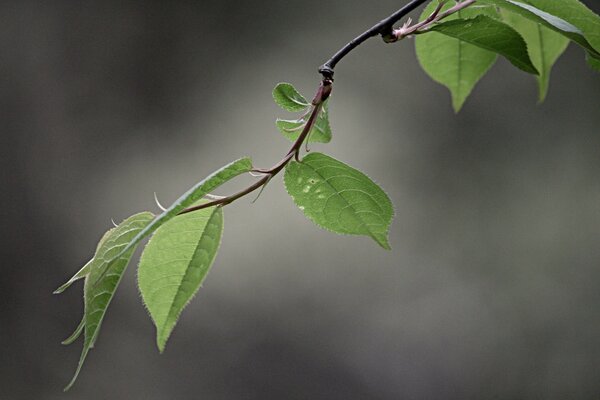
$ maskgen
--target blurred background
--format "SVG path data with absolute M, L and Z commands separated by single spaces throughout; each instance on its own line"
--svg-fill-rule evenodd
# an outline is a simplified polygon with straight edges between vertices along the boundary
M 459 115 L 453 113 L 448 92 L 420 71 L 411 40 L 391 45 L 372 39 L 339 63 L 330 108 L 334 139 L 330 145 L 312 145 L 364 171 L 387 190 L 397 209 L 390 236 L 393 250 L 386 253 L 368 238 L 336 236 L 312 225 L 292 203 L 278 177 L 254 205 L 247 197 L 226 208 L 223 245 L 203 288 L 184 312 L 163 356 L 157 353 L 154 329 L 135 286 L 135 263 L 130 267 L 109 309 L 99 339 L 72 391 L 62 394 L 80 355 L 81 341 L 66 348 L 59 343 L 73 331 L 82 314 L 82 283 L 58 297 L 50 294 L 86 262 L 106 228 L 140 210 L 156 210 L 153 193 L 166 205 L 209 173 L 239 156 L 252 155 L 256 165 L 267 167 L 282 156 L 290 144 L 275 130 L 274 119 L 288 116 L 273 104 L 270 91 L 278 81 L 290 81 L 310 98 L 319 82 L 316 68 L 347 41 L 399 7 L 404 1 L 270 1 L 248 2 L 198 1 L 20 1 L 0 3 L 0 148 L 2 260 L 0 294 L 0 399 L 599 399 L 600 388 L 600 79 L 586 67 L 582 51 L 572 45 L 555 67 L 547 101 L 537 106 L 535 81 L 501 59 L 477 87 Z M 244 178 L 220 190 L 224 195 L 249 182 Z

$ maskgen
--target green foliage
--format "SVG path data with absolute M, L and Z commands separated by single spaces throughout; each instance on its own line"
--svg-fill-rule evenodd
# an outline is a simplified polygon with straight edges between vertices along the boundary
M 600 36 L 600 18 L 579 1 L 575 0 L 545 0 L 539 1 L 529 0 L 525 1 L 503 0 L 478 0 L 479 3 L 495 6 L 502 10 L 517 14 L 564 36 L 582 47 L 591 57 L 600 58 L 600 44 L 597 38 Z
M 316 122 L 309 135 L 307 141 L 309 142 L 326 143 L 331 142 L 332 134 L 328 118 L 328 112 L 327 101 L 324 105 L 322 110 L 317 118 Z M 297 139 L 306 123 L 306 116 L 304 116 L 299 119 L 292 120 L 276 119 L 276 126 L 281 133 L 292 142 Z
M 180 212 L 196 203 L 212 191 L 235 177 L 248 172 L 252 169 L 252 161 L 247 157 L 236 160 L 214 172 L 206 178 L 191 188 L 178 199 L 168 208 L 154 219 L 147 227 L 137 234 L 122 251 L 126 252 L 165 223 L 179 214 Z
M 75 275 L 53 292 L 55 294 L 59 294 L 63 292 L 75 282 L 80 279 L 85 278 L 89 273 L 92 267 L 94 259 L 96 258 L 100 249 L 103 244 L 107 239 L 111 235 L 115 228 L 111 228 L 103 235 L 98 244 L 96 249 L 95 256 L 86 263 Z
M 446 86 L 451 92 L 453 108 L 457 112 L 459 111 L 476 84 L 491 67 L 495 62 L 497 57 L 495 53 L 450 36 L 435 32 L 429 32 L 417 36 L 415 42 L 417 57 L 423 69 L 433 80 Z M 489 7 L 483 10 L 465 9 L 454 15 L 449 16 L 445 21 L 451 21 L 461 17 L 467 18 L 474 17 L 483 13 L 494 15 L 495 11 Z M 432 1 L 420 16 L 422 20 L 433 12 L 437 4 Z M 451 4 L 446 4 L 443 10 L 449 8 Z
M 550 73 L 553 65 L 566 48 L 569 40 L 575 42 L 586 50 L 589 65 L 600 72 L 600 18 L 578 0 L 477 0 L 476 5 L 458 12 L 425 30 L 416 38 L 417 56 L 424 70 L 436 81 L 448 87 L 452 95 L 453 105 L 457 112 L 479 79 L 485 74 L 495 61 L 490 54 L 485 55 L 485 49 L 502 55 L 521 70 L 537 75 L 540 102 L 544 100 L 548 89 Z M 422 20 L 430 15 L 439 2 L 433 0 L 421 15 Z M 442 10 L 447 10 L 455 2 L 448 2 Z
M 278 105 L 282 108 L 287 111 L 294 112 L 300 112 L 305 110 L 311 105 L 291 84 L 287 83 L 280 83 L 276 85 L 273 91 L 273 98 Z
M 310 153 L 300 162 L 292 162 L 286 167 L 284 180 L 287 191 L 304 214 L 318 225 L 331 231 L 342 234 L 364 235 L 372 237 L 382 248 L 390 249 L 387 235 L 393 215 L 393 207 L 386 193 L 375 183 L 363 173 L 341 162 L 321 153 Z
M 284 119 L 277 119 L 275 124 L 284 137 L 293 142 L 297 140 L 304 127 L 308 121 L 308 116 L 310 112 L 310 105 L 300 93 L 289 83 L 279 83 L 273 91 L 273 97 L 276 103 L 284 109 L 288 111 L 297 112 L 304 111 L 304 114 L 299 118 L 290 120 Z M 307 142 L 320 143 L 330 143 L 332 136 L 329 120 L 328 101 L 325 101 L 315 123 L 310 132 L 307 138 Z M 302 104 L 304 108 L 299 108 Z
M 195 294 L 209 271 L 218 250 L 223 229 L 223 212 L 221 207 L 210 207 L 169 220 L 156 231 L 143 252 L 138 269 L 138 284 L 144 302 L 149 311 L 157 330 L 157 343 L 161 353 L 183 309 Z
M 542 102 L 545 98 L 547 93 L 552 66 L 568 46 L 569 40 L 565 37 L 541 24 L 532 21 L 516 13 L 508 12 L 503 13 L 504 20 L 519 32 L 527 42 L 529 54 L 534 65 L 539 72 L 537 79 L 539 91 L 539 101 Z
M 69 389 L 75 382 L 88 353 L 95 343 L 105 313 L 117 287 L 135 249 L 131 248 L 122 255 L 122 250 L 131 240 L 134 236 L 150 223 L 154 215 L 149 212 L 142 212 L 128 218 L 115 228 L 110 230 L 101 240 L 94 258 L 90 261 L 84 286 L 84 317 L 74 334 L 63 342 L 68 344 L 74 341 L 84 329 L 84 345 L 75 375 L 65 390 Z
M 538 72 L 530 60 L 527 50 L 527 45 L 521 36 L 511 27 L 503 23 L 484 15 L 479 15 L 472 19 L 459 19 L 432 26 L 431 31 L 438 32 L 462 41 L 496 53 L 502 55 L 518 68 L 526 72 L 537 75 Z

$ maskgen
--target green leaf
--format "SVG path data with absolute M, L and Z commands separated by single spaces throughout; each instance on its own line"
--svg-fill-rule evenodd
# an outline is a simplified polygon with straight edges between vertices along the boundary
M 237 160 L 229 164 L 214 172 L 203 180 L 195 185 L 185 193 L 163 212 L 159 215 L 144 229 L 136 235 L 117 257 L 126 252 L 165 223 L 179 214 L 180 212 L 196 203 L 215 189 L 235 177 L 248 172 L 252 169 L 252 163 L 250 159 L 246 157 Z
M 300 162 L 293 161 L 286 167 L 284 180 L 287 191 L 304 214 L 319 226 L 337 233 L 369 236 L 385 249 L 390 249 L 387 236 L 389 228 L 393 215 L 393 208 L 390 200 L 384 191 L 375 183 L 363 173 L 341 162 L 321 153 L 310 153 Z
M 90 260 L 71 278 L 64 284 L 62 285 L 53 292 L 53 294 L 59 294 L 65 291 L 69 287 L 76 281 L 88 275 L 92 266 L 92 261 L 98 256 L 98 252 L 102 245 L 110 235 L 115 228 L 111 228 L 106 232 L 100 240 L 97 246 L 95 256 Z
M 491 67 L 497 59 L 496 54 L 465 42 L 436 32 L 431 32 L 426 34 L 417 35 L 415 42 L 417 57 L 424 71 L 435 81 L 447 87 L 451 92 L 453 108 L 457 112 L 459 111 L 476 84 Z M 495 11 L 490 7 L 483 9 L 468 8 L 449 16 L 444 20 L 451 21 L 459 17 L 469 18 L 484 13 L 491 15 L 496 15 Z M 427 18 L 434 10 L 437 4 L 433 2 L 426 7 L 421 16 L 421 20 Z M 451 4 L 446 4 L 443 9 L 451 8 Z
M 585 49 L 591 57 L 600 58 L 600 18 L 583 4 L 576 0 L 525 0 L 521 1 L 509 0 L 478 0 L 478 3 L 492 5 L 517 14 L 565 36 Z
M 523 3 L 530 5 L 529 9 L 536 8 L 570 23 L 580 29 L 587 40 L 596 53 L 600 52 L 600 17 L 596 14 L 580 1 L 576 0 L 525 0 L 521 2 L 510 0 L 515 4 L 521 3 L 521 8 Z
M 329 121 L 329 114 L 328 99 L 324 103 L 322 108 L 309 135 L 308 140 L 310 142 L 315 142 L 326 143 L 330 142 L 332 137 L 332 133 Z
M 536 78 L 539 90 L 539 101 L 541 102 L 545 99 L 548 88 L 550 75 L 552 67 L 561 54 L 565 51 L 569 43 L 569 39 L 539 23 L 535 22 L 516 13 L 508 12 L 503 12 L 503 16 L 504 20 L 521 34 L 527 43 L 529 54 L 534 65 L 539 72 L 539 74 Z
M 85 338 L 82 353 L 74 376 L 65 389 L 65 391 L 71 388 L 78 376 L 89 351 L 93 346 L 97 338 L 102 321 L 110 302 L 121 279 L 124 271 L 135 249 L 133 248 L 121 255 L 122 249 L 128 245 L 133 237 L 151 222 L 154 215 L 149 212 L 142 212 L 129 217 L 103 237 L 100 245 L 89 267 L 89 272 L 84 285 L 84 314 L 83 327 L 85 331 Z M 65 341 L 69 343 L 77 337 L 82 327 L 81 323 L 72 336 Z M 119 257 L 114 260 L 115 256 Z
M 279 106 L 285 110 L 292 112 L 299 112 L 304 110 L 308 108 L 310 104 L 291 84 L 287 83 L 280 83 L 276 85 L 273 91 L 273 97 L 275 101 Z
M 212 207 L 179 216 L 169 221 L 159 228 L 150 240 L 141 257 L 138 272 L 138 284 L 145 304 L 157 329 L 157 343 L 159 350 L 163 352 L 167 341 L 183 309 L 198 290 L 210 269 L 218 249 L 223 229 L 223 213 L 221 207 Z
M 305 121 L 301 119 L 295 120 L 287 120 L 278 118 L 276 121 L 276 125 L 278 129 L 282 134 L 285 137 L 291 141 L 295 141 L 296 140 L 305 124 Z
M 307 139 L 308 142 L 326 143 L 331 142 L 332 134 L 329 122 L 328 99 L 324 104 Z M 290 141 L 295 141 L 301 133 L 306 121 L 304 119 L 292 120 L 276 119 L 276 125 L 279 131 Z
M 479 15 L 472 19 L 460 19 L 441 23 L 433 26 L 430 30 L 461 40 L 486 50 L 494 52 L 503 56 L 511 62 L 515 66 L 526 72 L 534 74 L 538 74 L 537 70 L 530 59 L 527 50 L 527 46 L 524 40 L 519 33 L 509 26 L 499 21 L 484 15 Z

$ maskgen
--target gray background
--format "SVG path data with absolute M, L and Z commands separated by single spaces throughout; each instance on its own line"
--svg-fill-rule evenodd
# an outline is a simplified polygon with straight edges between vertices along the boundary
M 365 44 L 338 65 L 330 113 L 335 138 L 329 146 L 312 145 L 367 172 L 388 191 L 397 211 L 391 231 L 392 252 L 383 251 L 367 238 L 336 236 L 311 225 L 286 195 L 279 176 L 253 205 L 247 197 L 226 208 L 226 225 L 221 250 L 203 289 L 186 309 L 163 355 L 155 349 L 154 329 L 135 286 L 135 265 L 129 270 L 107 314 L 100 337 L 71 393 L 60 392 L 75 370 L 81 342 L 65 348 L 59 344 L 78 324 L 82 310 L 81 283 L 59 297 L 50 294 L 90 257 L 101 234 L 116 221 L 143 209 L 155 210 L 153 191 L 166 205 L 207 174 L 237 157 L 250 154 L 258 166 L 270 166 L 290 145 L 275 131 L 274 118 L 287 116 L 272 103 L 270 91 L 278 81 L 290 81 L 311 97 L 319 78 L 315 68 L 352 37 L 402 5 L 403 1 L 306 1 L 298 2 L 146 1 L 3 1 L 0 6 L 0 172 L 2 179 L 2 277 L 0 281 L 0 399 L 566 399 L 598 399 L 600 395 L 600 156 L 600 79 L 585 66 L 582 51 L 572 46 L 556 65 L 547 102 L 537 106 L 535 82 L 502 59 L 480 83 L 460 114 L 454 116 L 446 89 L 432 82 L 419 68 L 411 41 L 388 46 L 376 39 Z M 220 191 L 227 194 L 244 184 L 243 178 Z

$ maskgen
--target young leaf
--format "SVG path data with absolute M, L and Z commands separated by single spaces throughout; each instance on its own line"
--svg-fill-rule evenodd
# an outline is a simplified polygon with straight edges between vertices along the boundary
M 369 236 L 385 249 L 390 249 L 387 236 L 389 227 L 393 216 L 393 208 L 391 202 L 385 192 L 375 183 L 361 172 L 341 162 L 321 153 L 310 153 L 300 162 L 293 161 L 286 167 L 284 180 L 287 191 L 304 214 L 319 226 L 337 233 Z
M 89 273 L 85 280 L 84 289 L 84 314 L 83 327 L 85 331 L 85 336 L 83 348 L 75 374 L 65 391 L 72 387 L 78 376 L 88 353 L 95 343 L 104 316 L 111 300 L 133 253 L 134 248 L 121 255 L 115 261 L 114 259 L 129 242 L 132 238 L 152 221 L 153 214 L 149 212 L 142 212 L 129 217 L 115 228 L 109 231 L 109 234 L 104 237 L 89 267 Z M 76 338 L 81 329 L 81 323 L 75 333 L 65 341 L 70 342 Z
M 323 105 L 322 109 L 307 139 L 308 142 L 327 143 L 331 141 L 332 135 L 328 117 L 328 100 Z M 302 131 L 305 121 L 301 119 L 299 120 L 290 120 L 276 119 L 276 125 L 279 131 L 288 139 L 292 142 L 296 140 Z
M 291 84 L 287 83 L 280 83 L 276 85 L 273 91 L 273 99 L 279 106 L 285 110 L 292 112 L 299 112 L 304 110 L 308 108 L 310 104 Z
M 144 302 L 157 329 L 157 343 L 159 350 L 163 352 L 167 341 L 183 309 L 198 290 L 212 265 L 219 246 L 223 228 L 223 213 L 221 207 L 211 207 L 179 216 L 162 225 L 151 238 L 142 255 L 138 270 L 138 285 Z
M 130 249 L 165 223 L 176 216 L 186 208 L 196 203 L 216 188 L 237 176 L 250 171 L 252 168 L 252 163 L 250 159 L 246 157 L 237 160 L 229 164 L 214 172 L 203 180 L 195 185 L 185 193 L 169 207 L 133 238 L 125 248 L 116 257 L 121 255 Z
M 449 36 L 501 55 L 510 61 L 514 65 L 524 71 L 533 74 L 538 74 L 537 70 L 530 60 L 527 50 L 527 46 L 524 40 L 519 33 L 509 26 L 501 22 L 484 15 L 479 15 L 472 19 L 460 19 L 441 23 L 433 26 L 430 30 Z
M 509 12 L 503 12 L 503 19 L 520 33 L 527 43 L 528 51 L 532 61 L 539 73 L 536 77 L 538 83 L 539 93 L 539 101 L 543 102 L 547 93 L 551 69 L 553 65 L 569 44 L 569 39 L 540 24 L 515 13 Z
M 521 16 L 539 24 L 564 36 L 584 48 L 590 57 L 600 59 L 600 18 L 579 1 L 575 0 L 529 0 L 525 1 L 505 0 L 478 0 L 478 3 L 492 5 Z
M 451 92 L 453 108 L 455 112 L 459 111 L 476 84 L 491 67 L 497 59 L 496 54 L 465 42 L 436 32 L 418 35 L 415 40 L 416 53 L 419 62 L 424 70 L 432 79 L 448 88 Z M 450 21 L 459 17 L 468 18 L 484 13 L 491 15 L 497 15 L 491 7 L 480 9 L 467 8 L 447 17 L 445 21 Z M 421 14 L 421 19 L 427 18 L 438 5 L 432 1 Z M 450 3 L 444 6 L 444 10 L 450 7 Z
M 332 135 L 331 129 L 329 121 L 329 113 L 328 100 L 325 101 L 313 128 L 310 133 L 308 139 L 309 142 L 314 142 L 327 143 L 331 141 Z

